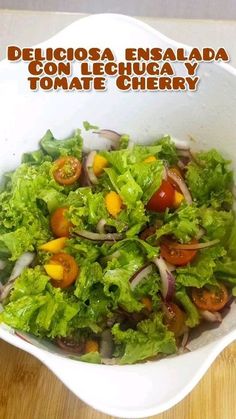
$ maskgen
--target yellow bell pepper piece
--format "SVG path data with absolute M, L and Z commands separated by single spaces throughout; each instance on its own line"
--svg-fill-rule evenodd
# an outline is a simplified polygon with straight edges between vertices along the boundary
M 145 163 L 150 163 L 158 160 L 157 159 L 155 156 L 150 156 L 145 159 L 144 160 Z
M 142 303 L 149 312 L 153 311 L 152 310 L 152 302 L 150 298 L 148 297 L 143 297 L 141 300 Z
M 59 281 L 63 279 L 64 270 L 62 265 L 58 264 L 45 264 L 44 267 L 45 270 L 50 277 L 55 280 Z
M 96 352 L 98 352 L 99 351 L 98 342 L 94 340 L 87 340 L 85 344 L 85 353 Z
M 108 211 L 112 216 L 116 217 L 119 213 L 121 210 L 122 204 L 122 200 L 121 198 L 116 192 L 112 191 L 105 196 L 105 201 L 106 207 Z
M 42 250 L 47 251 L 53 253 L 57 253 L 61 251 L 65 246 L 66 240 L 68 238 L 64 237 L 60 237 L 60 238 L 50 241 L 40 246 L 39 249 Z
M 93 169 L 94 173 L 96 176 L 100 176 L 102 173 L 104 169 L 104 168 L 108 166 L 108 160 L 102 156 L 98 154 L 96 154 L 94 158 L 93 165 Z
M 175 190 L 174 201 L 173 206 L 174 208 L 178 208 L 184 199 L 184 198 L 183 194 L 178 192 L 178 191 Z

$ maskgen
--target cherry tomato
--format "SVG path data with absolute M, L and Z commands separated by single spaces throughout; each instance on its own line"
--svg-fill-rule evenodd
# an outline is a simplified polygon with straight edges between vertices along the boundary
M 164 212 L 167 208 L 171 208 L 173 206 L 174 200 L 175 191 L 173 187 L 169 181 L 163 180 L 161 185 L 159 189 L 155 192 L 147 204 L 147 209 L 151 211 L 160 212 Z
M 165 314 L 164 316 L 165 322 L 169 330 L 172 331 L 175 335 L 177 337 L 181 336 L 184 332 L 185 326 L 186 315 L 179 307 L 179 306 L 174 303 L 167 303 L 165 307 Z
M 200 289 L 196 288 L 193 288 L 192 293 L 192 298 L 194 303 L 199 309 L 212 311 L 212 312 L 220 310 L 224 307 L 228 300 L 229 296 L 227 289 L 223 284 L 217 284 L 220 286 L 212 286 L 211 289 L 207 288 L 204 287 Z
M 52 264 L 59 264 L 63 267 L 64 271 L 63 275 L 63 279 L 59 281 L 53 280 L 51 280 L 52 284 L 56 287 L 65 288 L 69 287 L 76 279 L 78 275 L 79 271 L 79 268 L 74 258 L 70 255 L 66 253 L 61 252 L 56 254 L 52 256 L 49 263 Z
M 70 228 L 72 227 L 72 223 L 66 218 L 66 213 L 69 209 L 65 207 L 60 207 L 55 210 L 51 217 L 50 222 L 51 228 L 53 233 L 55 237 L 69 237 L 70 233 Z
M 155 234 L 157 228 L 154 226 L 149 226 L 140 233 L 140 239 L 145 241 L 149 237 Z
M 66 156 L 58 159 L 54 162 L 53 176 L 57 183 L 61 184 L 62 185 L 70 185 L 74 183 L 79 179 L 81 172 L 82 166 L 80 162 L 77 158 L 70 156 Z
M 161 256 L 168 262 L 172 264 L 177 266 L 181 266 L 185 265 L 193 260 L 197 253 L 197 250 L 185 250 L 171 247 L 171 245 L 176 244 L 178 244 L 170 240 L 164 239 L 166 240 L 163 240 L 160 247 L 161 247 Z M 197 241 L 192 239 L 191 243 L 197 243 Z

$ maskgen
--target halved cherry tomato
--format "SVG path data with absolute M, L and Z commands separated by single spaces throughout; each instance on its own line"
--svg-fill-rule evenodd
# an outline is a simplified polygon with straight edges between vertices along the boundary
M 62 266 L 63 268 L 63 279 L 58 281 L 54 280 L 51 280 L 52 284 L 56 287 L 65 288 L 69 287 L 76 279 L 78 275 L 79 271 L 79 268 L 74 258 L 70 255 L 66 253 L 57 253 L 50 259 L 49 264 L 58 264 Z
M 174 195 L 175 191 L 173 187 L 169 181 L 163 180 L 161 185 L 159 189 L 155 192 L 147 204 L 147 209 L 151 211 L 158 212 L 164 212 L 167 208 L 171 208 L 173 207 L 174 199 Z
M 224 307 L 228 300 L 229 296 L 227 289 L 223 284 L 217 284 L 220 286 L 213 286 L 209 289 L 204 287 L 199 289 L 197 288 L 193 288 L 192 293 L 192 298 L 194 303 L 199 309 L 212 311 L 212 312 L 220 310 Z
M 197 253 L 197 250 L 185 250 L 171 247 L 171 245 L 176 244 L 178 244 L 170 240 L 166 239 L 164 239 L 161 244 L 161 256 L 168 262 L 172 264 L 177 266 L 181 266 L 185 265 L 193 260 Z M 196 240 L 193 240 L 189 243 L 193 244 L 198 242 Z
M 61 184 L 62 185 L 70 185 L 74 183 L 79 179 L 81 172 L 82 166 L 80 162 L 77 158 L 70 156 L 66 156 L 58 159 L 54 162 L 53 176 L 57 183 Z
M 65 207 L 60 207 L 55 210 L 51 217 L 50 222 L 51 228 L 53 233 L 55 237 L 69 237 L 70 231 L 71 226 L 72 228 L 72 224 L 66 217 L 66 213 L 69 209 Z
M 173 332 L 177 338 L 178 337 L 180 336 L 184 333 L 185 325 L 186 315 L 179 307 L 179 306 L 174 303 L 169 303 L 165 305 L 165 312 L 164 319 L 167 326 L 169 330 Z

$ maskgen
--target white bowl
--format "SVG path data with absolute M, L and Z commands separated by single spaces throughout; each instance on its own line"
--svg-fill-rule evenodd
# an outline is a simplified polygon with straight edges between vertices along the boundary
M 130 133 L 135 141 L 144 142 L 165 133 L 187 141 L 190 136 L 196 139 L 195 148 L 209 148 L 215 146 L 227 156 L 233 159 L 234 170 L 236 170 L 235 136 L 236 128 L 236 70 L 226 64 L 201 64 L 198 73 L 201 79 L 197 92 L 190 93 L 156 92 L 143 93 L 137 92 L 119 92 L 111 81 L 107 92 L 29 92 L 27 77 L 27 64 L 3 62 L 0 65 L 0 79 L 1 113 L 0 136 L 2 144 L 1 165 L 1 173 L 17 166 L 22 153 L 36 148 L 39 140 L 49 127 L 58 138 L 68 135 L 75 128 L 82 126 L 82 121 L 87 120 L 103 128 L 110 128 L 118 131 Z M 23 340 L 12 331 L 4 326 L 0 326 L 0 338 L 34 355 L 50 368 L 65 385 L 84 401 L 94 408 L 111 415 L 129 418 L 138 418 L 150 416 L 164 411 L 178 402 L 189 393 L 201 378 L 219 353 L 236 338 L 236 305 L 233 303 L 232 309 L 219 328 L 205 332 L 192 343 L 192 352 L 154 362 L 129 366 L 109 366 L 88 364 L 68 359 L 35 339 L 29 339 L 31 343 Z M 122 59 L 124 49 L 128 47 L 179 47 L 183 46 L 169 39 L 150 27 L 134 19 L 119 15 L 104 14 L 91 16 L 74 23 L 40 46 L 89 47 L 111 48 L 118 59 Z M 103 147 L 103 143 L 91 134 L 86 134 L 86 144 Z M 176 65 L 177 72 L 181 72 L 180 66 Z

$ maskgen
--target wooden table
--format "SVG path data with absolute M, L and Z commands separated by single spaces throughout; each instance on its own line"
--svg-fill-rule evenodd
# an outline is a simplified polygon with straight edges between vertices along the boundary
M 95 411 L 87 406 L 74 396 L 63 384 L 36 359 L 0 340 L 0 363 L 1 369 L 0 392 L 0 419 L 108 419 L 109 417 Z M 235 419 L 236 359 L 236 344 L 232 344 L 218 358 L 200 383 L 186 399 L 164 414 L 155 417 L 160 419 Z M 65 26 L 81 17 L 78 13 L 41 13 L 17 11 L 0 11 L 0 59 L 4 57 L 6 45 L 13 44 L 24 46 L 30 46 L 47 39 Z M 219 22 L 215 21 L 173 20 L 153 18 L 140 18 L 172 38 L 190 45 L 219 47 L 224 46 L 231 56 L 231 64 L 236 66 L 236 21 Z
M 112 417 L 95 411 L 76 398 L 40 361 L 0 340 L 0 367 L 1 371 L 0 390 L 0 419 L 111 419 Z M 165 413 L 151 417 L 158 419 L 236 419 L 235 404 L 236 374 L 236 342 L 222 352 L 210 369 L 194 390 L 180 403 Z

